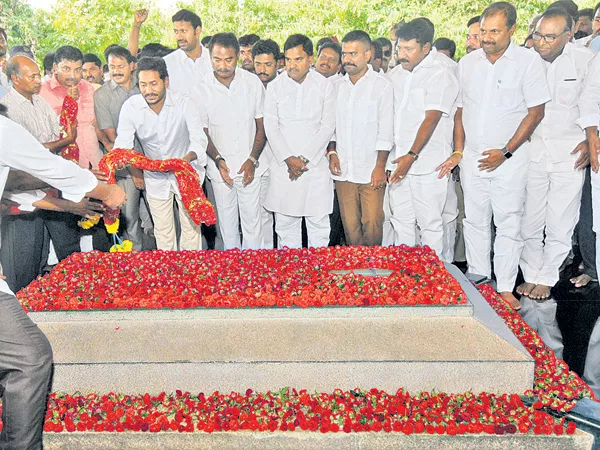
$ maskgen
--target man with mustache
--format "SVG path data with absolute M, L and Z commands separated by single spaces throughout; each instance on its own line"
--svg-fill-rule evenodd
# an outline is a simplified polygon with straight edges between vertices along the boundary
M 480 24 L 482 49 L 472 52 L 460 60 L 458 67 L 458 77 L 461 90 L 457 103 L 458 109 L 455 116 L 454 153 L 447 161 L 446 168 L 453 168 L 461 157 L 461 181 L 464 192 L 466 218 L 463 222 L 467 260 L 470 272 L 491 278 L 491 229 L 492 217 L 496 227 L 496 236 L 494 246 L 494 270 L 497 280 L 497 288 L 504 300 L 516 309 L 520 309 L 520 303 L 512 293 L 517 275 L 519 260 L 523 247 L 521 224 L 525 200 L 531 135 L 544 116 L 545 104 L 551 99 L 542 61 L 538 54 L 518 46 L 510 41 L 516 27 L 516 9 L 508 2 L 497 2 L 488 6 L 482 14 Z
M 316 63 L 315 64 L 315 70 L 326 78 L 329 78 L 340 73 L 341 67 L 341 48 L 340 44 L 333 42 L 324 42 L 319 49 Z
M 102 85 L 104 84 L 103 68 L 102 63 L 98 56 L 92 53 L 84 54 L 83 61 L 83 78 L 92 84 L 96 90 Z
M 198 110 L 190 97 L 170 90 L 166 64 L 163 59 L 145 57 L 138 60 L 137 71 L 140 94 L 134 95 L 125 101 L 119 115 L 115 148 L 133 148 L 135 137 L 139 139 L 145 155 L 153 160 L 161 160 L 179 158 L 191 163 L 203 182 L 205 170 L 207 138 L 205 134 Z M 144 183 L 153 221 L 157 248 L 163 250 L 200 250 L 202 246 L 200 227 L 193 222 L 183 204 L 174 174 L 144 171 Z M 178 245 L 175 227 L 174 208 L 174 201 L 177 202 L 181 227 L 181 237 Z
M 245 70 L 255 74 L 254 64 L 252 54 L 252 48 L 254 44 L 260 40 L 259 36 L 255 34 L 249 34 L 243 36 L 239 38 L 240 53 L 241 67 Z
M 108 151 L 112 150 L 116 138 L 120 112 L 123 105 L 128 98 L 140 93 L 135 74 L 135 59 L 127 49 L 121 46 L 113 45 L 107 49 L 105 56 L 109 67 L 110 80 L 96 91 L 94 97 L 96 119 L 99 129 L 105 133 L 108 141 L 106 146 Z M 142 250 L 142 231 L 140 219 L 140 203 L 141 193 L 145 188 L 143 171 L 133 167 L 128 167 L 117 172 L 117 182 L 127 194 L 128 201 L 121 211 L 126 238 L 132 241 L 134 250 Z M 139 141 L 135 139 L 133 148 L 141 153 L 142 149 Z
M 277 63 L 280 53 L 279 45 L 271 39 L 257 41 L 252 48 L 252 54 L 255 68 L 255 72 L 263 84 L 266 90 L 268 86 L 277 76 Z M 270 249 L 274 248 L 274 213 L 268 210 L 264 207 L 268 193 L 269 179 L 269 168 L 273 153 L 267 140 L 261 156 L 260 165 L 265 167 L 265 171 L 260 178 L 261 184 L 261 190 L 260 194 L 261 202 L 261 221 L 263 233 L 264 248 Z
M 442 215 L 446 203 L 448 187 L 447 171 L 442 170 L 438 177 L 439 164 L 452 154 L 451 147 L 452 111 L 459 89 L 454 70 L 438 61 L 432 48 L 433 30 L 424 19 L 415 19 L 398 30 L 398 51 L 400 67 L 395 68 L 390 76 L 394 89 L 394 103 L 395 123 L 394 127 L 395 159 L 387 166 L 392 173 L 389 179 L 389 196 L 392 215 L 391 220 L 395 234 L 394 244 L 416 245 L 416 226 L 420 228 L 421 244 L 430 246 L 443 260 L 444 238 Z
M 480 33 L 480 16 L 475 16 L 469 20 L 467 26 L 468 28 L 466 36 L 466 53 L 468 54 L 476 50 L 481 48 Z
M 76 100 L 78 105 L 77 122 L 77 137 L 76 142 L 79 148 L 79 166 L 85 168 L 97 168 L 98 163 L 103 156 L 99 146 L 98 136 L 102 134 L 96 128 L 94 108 L 94 87 L 87 81 L 82 79 L 83 75 L 83 55 L 79 49 L 71 46 L 62 46 L 55 53 L 53 68 L 55 76 L 43 84 L 39 94 L 50 104 L 57 114 L 61 113 L 64 99 L 67 95 Z
M 309 247 L 328 246 L 330 230 L 329 215 L 332 211 L 333 197 L 333 184 L 329 174 L 325 150 L 335 129 L 335 103 L 333 86 L 328 80 L 311 68 L 313 61 L 313 44 L 307 36 L 296 34 L 286 40 L 284 47 L 286 70 L 269 85 L 265 101 L 265 128 L 273 154 L 270 166 L 269 186 L 265 207 L 274 212 L 279 247 L 302 248 L 302 217 L 306 220 Z
M 264 247 L 262 226 L 260 197 L 261 177 L 265 170 L 261 156 L 266 142 L 263 121 L 264 88 L 259 78 L 248 71 L 237 68 L 240 51 L 238 40 L 232 33 L 219 33 L 212 37 L 209 47 L 213 69 L 213 74 L 208 75 L 201 84 L 194 89 L 192 96 L 199 108 L 202 122 L 209 141 L 207 153 L 211 159 L 208 163 L 207 170 L 215 195 L 219 226 L 225 249 L 259 249 Z M 242 232 L 242 240 L 240 240 L 240 221 Z
M 201 82 L 204 77 L 213 72 L 208 49 L 200 43 L 202 28 L 202 23 L 200 17 L 194 13 L 183 8 L 172 17 L 173 26 L 178 48 L 177 50 L 164 57 L 167 67 L 169 75 L 169 87 L 172 91 L 190 95 L 195 85 Z
M 330 151 L 330 168 L 335 184 L 347 243 L 351 245 L 382 245 L 384 215 L 383 204 L 386 185 L 386 163 L 393 144 L 393 88 L 385 75 L 375 72 L 369 64 L 372 54 L 371 40 L 368 34 L 360 30 L 349 32 L 342 40 L 342 63 L 347 75 L 334 81 L 334 85 L 337 91 L 336 112 L 336 151 Z
M 101 205 L 89 204 L 90 208 L 79 208 L 67 200 L 46 196 L 42 186 L 36 186 L 30 190 L 26 187 L 4 190 L 10 200 L 19 203 L 19 209 L 26 214 L 8 216 L 3 218 L 1 235 L 3 243 L 0 247 L 0 257 L 8 285 L 16 292 L 38 277 L 44 259 L 49 255 L 43 253 L 45 228 L 50 234 L 59 261 L 80 250 L 78 229 L 76 225 L 77 217 L 71 214 L 86 215 L 89 209 L 99 208 L 95 213 L 102 213 Z M 68 127 L 68 137 L 59 139 L 59 117 L 46 101 L 39 94 L 42 85 L 40 69 L 33 60 L 25 56 L 15 56 L 8 61 L 7 70 L 13 85 L 6 95 L 0 102 L 8 108 L 8 117 L 22 126 L 52 153 L 56 153 L 64 147 L 73 143 L 77 137 L 75 124 Z M 66 210 L 72 214 L 56 213 L 37 209 L 51 209 L 52 205 L 56 210 Z M 47 220 L 62 216 L 65 220 Z M 12 172 L 11 177 L 18 175 Z M 71 226 L 66 225 L 69 220 Z

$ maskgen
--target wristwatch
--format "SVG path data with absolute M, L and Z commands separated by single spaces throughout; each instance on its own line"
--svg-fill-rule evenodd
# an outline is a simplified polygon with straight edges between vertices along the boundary
M 304 164 L 308 164 L 309 162 L 309 160 L 305 157 L 303 155 L 299 155 L 298 157 Z
M 215 159 L 214 161 L 217 168 L 218 170 L 218 164 L 220 161 L 221 160 L 225 161 L 225 157 L 224 159 L 221 155 L 218 155 Z
M 511 152 L 508 151 L 506 147 L 504 147 L 500 150 L 502 151 L 505 158 L 505 159 L 509 159 L 513 156 Z
M 412 151 L 408 151 L 408 153 L 407 154 L 413 157 L 415 161 L 418 160 L 419 156 L 418 154 Z
M 258 168 L 259 166 L 259 161 L 255 158 L 253 156 L 249 156 L 248 159 L 254 164 L 255 168 Z

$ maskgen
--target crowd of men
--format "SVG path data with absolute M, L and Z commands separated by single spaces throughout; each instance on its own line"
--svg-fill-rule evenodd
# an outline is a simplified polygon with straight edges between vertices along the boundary
M 571 253 L 574 233 L 583 259 L 580 275 L 571 280 L 578 288 L 596 280 L 600 251 L 600 179 L 599 170 L 600 60 L 593 51 L 600 46 L 600 7 L 580 11 L 572 0 L 560 0 L 532 20 L 525 45 L 512 43 L 518 15 L 510 2 L 495 2 L 467 23 L 466 56 L 455 62 L 456 43 L 443 37 L 434 41 L 435 25 L 425 17 L 392 26 L 390 38 L 372 39 L 365 31 L 353 30 L 341 39 L 323 38 L 315 45 L 306 35 L 294 34 L 280 47 L 274 40 L 223 33 L 202 37 L 202 20 L 192 11 L 180 10 L 172 18 L 177 50 L 151 43 L 139 50 L 139 32 L 149 13 L 137 10 L 128 46 L 111 45 L 104 51 L 105 67 L 99 57 L 65 45 L 44 58 L 43 73 L 27 46 L 12 48 L 0 78 L 8 119 L 0 122 L 19 158 L 6 159 L 4 210 L 1 258 L 9 286 L 15 291 L 30 282 L 48 262 L 49 240 L 58 261 L 83 247 L 76 217 L 102 214 L 103 205 L 90 200 L 93 175 L 103 154 L 117 148 L 134 149 L 152 159 L 180 158 L 190 163 L 199 175 L 218 214 L 216 237 L 209 247 L 251 249 L 338 245 L 428 245 L 444 262 L 466 262 L 469 272 L 495 279 L 501 296 L 524 316 L 560 358 L 562 347 L 551 291 Z M 119 171 L 118 184 L 128 199 L 122 208 L 122 234 L 133 242 L 134 249 L 197 250 L 209 245 L 183 206 L 174 175 L 129 168 Z M 600 394 L 600 329 L 597 324 L 591 339 L 584 378 Z M 38 442 L 41 432 L 15 428 L 11 437 L 5 422 L 2 438 Z M 78 164 L 42 155 L 42 144 L 49 156 L 76 144 L 79 150 Z M 68 119 L 64 98 L 73 98 L 78 106 L 76 120 Z M 5 401 L 6 416 L 29 423 Z M 7 55 L 6 33 L 1 30 L 0 53 Z M 92 247 L 101 249 L 105 240 L 96 231 Z M 88 182 L 76 187 L 68 179 L 82 177 L 86 174 Z M 39 420 L 39 403 L 30 410 L 30 421 Z M 65 171 L 58 183 L 52 178 L 59 169 Z M 525 283 L 515 286 L 520 267 Z M 48 191 L 48 184 L 61 189 L 62 195 Z

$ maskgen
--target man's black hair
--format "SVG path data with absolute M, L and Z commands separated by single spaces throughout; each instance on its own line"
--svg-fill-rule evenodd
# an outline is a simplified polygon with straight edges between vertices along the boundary
M 143 57 L 138 60 L 137 66 L 137 72 L 140 73 L 143 71 L 154 71 L 158 72 L 160 79 L 163 80 L 168 77 L 168 73 L 166 64 L 163 58 L 151 57 Z
M 91 53 L 88 53 L 83 55 L 83 63 L 94 63 L 98 68 L 102 69 L 102 63 L 99 57 L 95 54 Z
M 270 39 L 265 40 L 260 40 L 255 43 L 252 48 L 252 55 L 254 59 L 257 55 L 265 54 L 271 54 L 276 61 L 280 54 L 280 49 L 278 43 Z
M 443 37 L 436 39 L 433 45 L 437 50 L 445 50 L 449 51 L 450 57 L 452 59 L 454 59 L 455 54 L 456 50 L 456 44 L 453 40 Z
M 422 46 L 428 43 L 432 44 L 434 34 L 434 30 L 428 22 L 422 18 L 417 18 L 407 23 L 398 31 L 397 35 L 399 41 L 409 41 L 414 40 Z
M 243 36 L 239 38 L 239 46 L 242 47 L 250 47 L 260 40 L 259 36 L 255 34 L 249 34 Z
M 55 53 L 54 59 L 54 63 L 58 64 L 64 60 L 76 62 L 80 60 L 83 64 L 83 55 L 81 51 L 75 47 L 66 45 L 68 46 L 63 46 L 57 49 Z
M 105 51 L 105 57 L 108 63 L 109 56 L 113 56 L 118 58 L 125 59 L 129 63 L 135 62 L 136 58 L 132 55 L 128 49 L 121 46 L 115 45 L 110 45 Z
M 314 54 L 313 45 L 312 41 L 306 36 L 301 34 L 296 34 L 289 36 L 284 45 L 284 54 L 288 50 L 294 48 L 301 45 L 308 56 L 312 56 Z
M 199 16 L 193 12 L 186 9 L 182 9 L 172 16 L 172 22 L 187 22 L 191 24 L 194 30 L 198 27 L 202 27 L 202 23 Z
M 333 42 L 328 42 L 323 44 L 319 49 L 318 55 L 320 55 L 323 50 L 326 49 L 330 49 L 334 50 L 337 54 L 339 59 L 339 63 L 341 63 L 342 57 L 342 50 L 341 45 L 337 43 L 332 41 Z
M 232 33 L 218 33 L 213 35 L 209 44 L 208 48 L 211 53 L 215 45 L 218 45 L 225 48 L 230 48 L 235 50 L 236 54 L 239 54 L 240 49 L 240 45 L 236 36 Z
M 490 5 L 482 12 L 481 17 L 481 21 L 487 16 L 494 16 L 498 14 L 503 14 L 505 19 L 506 25 L 509 29 L 515 25 L 517 20 L 517 13 L 515 8 L 512 4 L 507 2 L 501 1 L 502 2 L 497 2 Z

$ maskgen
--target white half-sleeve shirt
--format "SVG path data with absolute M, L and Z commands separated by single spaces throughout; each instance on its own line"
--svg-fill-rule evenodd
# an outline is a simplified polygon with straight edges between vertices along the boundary
M 256 134 L 256 119 L 263 119 L 263 109 L 265 90 L 263 84 L 257 76 L 238 67 L 229 88 L 220 83 L 212 73 L 206 77 L 202 83 L 196 86 L 192 92 L 192 98 L 199 109 L 201 120 L 204 126 L 208 128 L 209 134 L 219 154 L 225 159 L 232 178 L 244 176 L 238 173 L 241 167 L 248 159 L 251 153 Z M 207 172 L 210 179 L 219 182 L 223 180 L 213 160 L 207 162 Z M 254 176 L 259 176 L 267 169 L 266 164 L 259 164 Z
M 202 46 L 201 56 L 194 61 L 181 49 L 177 49 L 163 58 L 166 64 L 169 78 L 169 87 L 172 91 L 190 95 L 194 86 L 202 82 L 202 79 L 213 71 L 209 51 L 206 47 Z
M 410 169 L 409 174 L 426 174 L 434 172 L 439 165 L 451 154 L 452 142 L 450 138 L 453 126 L 451 113 L 459 91 L 458 82 L 453 70 L 437 61 L 433 52 L 426 57 L 410 72 L 398 65 L 390 75 L 394 90 L 394 154 L 388 158 L 388 169 L 393 170 L 397 169 L 391 161 L 408 153 L 417 137 L 417 133 L 425 118 L 426 111 L 438 111 L 443 114 L 429 141 L 420 152 L 418 160 L 414 162 Z

